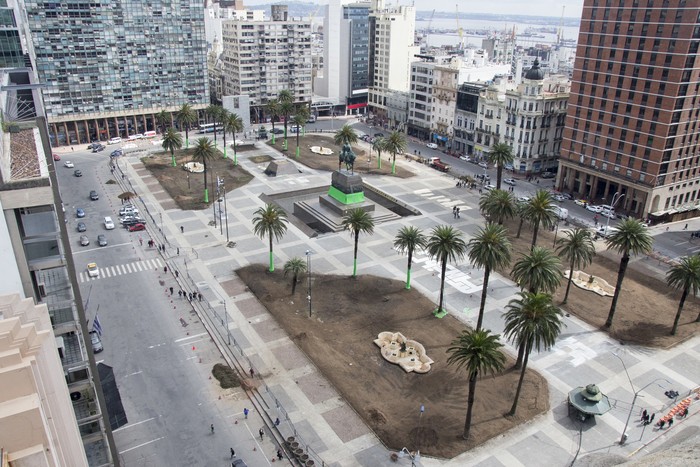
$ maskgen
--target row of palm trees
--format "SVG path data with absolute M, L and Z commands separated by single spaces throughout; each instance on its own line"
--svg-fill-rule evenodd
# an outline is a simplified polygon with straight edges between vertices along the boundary
M 288 148 L 288 125 L 290 121 L 300 130 L 307 122 L 310 116 L 310 108 L 305 104 L 295 104 L 292 92 L 288 90 L 283 90 L 278 93 L 277 98 L 268 100 L 266 107 L 266 113 L 271 116 L 272 132 L 272 143 L 274 146 L 276 136 L 274 131 L 275 127 L 275 120 L 281 117 L 283 120 L 284 132 L 283 149 L 285 152 Z M 298 159 L 300 151 L 299 147 L 300 139 L 300 131 L 296 131 L 296 156 Z
M 391 154 L 392 166 L 392 174 L 396 174 L 396 155 L 404 153 L 407 148 L 407 142 L 404 133 L 393 131 L 388 137 L 378 137 L 373 140 L 370 147 L 378 152 L 378 168 L 381 169 L 381 152 L 387 152 Z M 355 144 L 359 139 L 357 134 L 353 128 L 349 125 L 345 125 L 337 131 L 334 136 L 334 143 L 339 146 L 346 144 Z

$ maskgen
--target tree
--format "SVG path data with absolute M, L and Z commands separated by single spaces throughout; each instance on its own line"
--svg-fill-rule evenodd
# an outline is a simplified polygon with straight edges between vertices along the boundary
M 177 165 L 174 156 L 174 152 L 182 148 L 183 141 L 180 133 L 176 131 L 172 127 L 167 130 L 163 136 L 162 147 L 167 151 L 171 152 L 171 163 L 174 168 Z
M 302 259 L 298 257 L 293 257 L 284 264 L 284 274 L 285 278 L 288 274 L 292 274 L 293 277 L 292 282 L 292 290 L 291 294 L 294 295 L 296 287 L 298 280 L 298 275 L 307 271 L 307 267 L 306 262 Z
M 204 177 L 204 202 L 209 203 L 207 177 L 207 162 L 215 157 L 217 152 L 212 142 L 208 138 L 202 137 L 197 140 L 192 157 L 194 161 L 202 163 L 204 169 L 203 173 Z
M 513 404 L 508 415 L 515 415 L 530 354 L 534 347 L 538 352 L 542 349 L 547 350 L 553 346 L 562 329 L 561 312 L 553 303 L 551 295 L 544 293 L 519 292 L 520 298 L 511 300 L 507 308 L 505 319 L 504 335 L 518 347 L 524 349 L 524 356 L 519 380 Z
M 560 284 L 563 275 L 560 269 L 561 265 L 560 259 L 555 255 L 553 251 L 543 247 L 534 247 L 529 253 L 525 255 L 516 262 L 511 272 L 513 278 L 523 290 L 527 290 L 532 293 L 536 293 L 543 292 L 552 294 Z
M 297 130 L 296 135 L 296 150 L 295 155 L 298 160 L 300 153 L 300 140 L 301 130 L 308 120 L 310 116 L 310 111 L 306 105 L 300 105 L 296 110 L 296 112 L 292 118 L 292 123 L 296 126 Z
M 357 258 L 360 233 L 373 234 L 374 224 L 373 218 L 364 210 L 360 208 L 350 210 L 344 217 L 341 224 L 344 230 L 349 230 L 354 239 L 354 251 L 353 270 L 352 277 L 355 278 L 357 271 Z
M 279 92 L 278 97 L 279 107 L 279 111 L 280 115 L 284 117 L 283 125 L 284 123 L 284 138 L 283 149 L 287 151 L 288 145 L 287 139 L 288 131 L 288 123 L 290 115 L 295 111 L 294 101 L 294 97 L 291 91 L 285 89 Z
M 587 229 L 579 228 L 565 232 L 565 236 L 556 241 L 558 254 L 568 261 L 570 268 L 565 295 L 562 304 L 567 302 L 573 275 L 574 268 L 582 269 L 591 263 L 595 254 L 595 249 L 591 234 Z
M 608 248 L 616 251 L 622 255 L 619 267 L 616 286 L 608 316 L 604 327 L 608 328 L 612 325 L 617 303 L 621 290 L 622 284 L 631 255 L 636 255 L 649 252 L 652 250 L 653 241 L 645 226 L 636 219 L 628 219 L 618 224 L 618 230 L 605 240 Z
M 487 157 L 488 162 L 497 166 L 497 179 L 496 188 L 500 190 L 501 184 L 504 165 L 513 164 L 514 158 L 511 146 L 505 143 L 496 143 L 491 149 Z
M 516 200 L 513 194 L 505 190 L 495 189 L 486 192 L 479 200 L 479 207 L 482 214 L 486 217 L 488 222 L 497 222 L 501 226 L 505 219 L 510 219 L 514 217 L 516 213 Z
M 532 198 L 525 203 L 523 214 L 525 219 L 533 225 L 533 236 L 531 248 L 536 246 L 539 227 L 549 228 L 553 226 L 557 216 L 553 209 L 554 203 L 551 194 L 545 190 L 538 190 Z
M 434 313 L 437 317 L 442 317 L 448 312 L 443 308 L 444 300 L 444 286 L 446 274 L 446 268 L 448 261 L 455 262 L 465 256 L 468 247 L 462 237 L 462 233 L 451 226 L 445 225 L 433 227 L 430 235 L 427 240 L 426 249 L 429 256 L 441 264 L 441 283 L 438 307 Z
M 678 263 L 672 266 L 667 273 L 667 283 L 670 287 L 683 290 L 670 335 L 676 335 L 678 325 L 685 302 L 690 292 L 696 296 L 700 288 L 700 256 L 696 255 L 685 256 L 681 258 Z M 695 321 L 700 323 L 700 313 Z
M 279 110 L 280 104 L 278 99 L 269 99 L 266 105 L 266 111 L 270 117 L 272 129 L 272 144 L 275 145 L 275 120 L 279 117 L 280 113 L 280 108 Z
M 392 155 L 392 174 L 395 174 L 395 170 L 396 154 L 404 153 L 407 148 L 407 144 L 405 136 L 403 133 L 397 131 L 393 131 L 389 136 L 384 139 L 383 149 L 388 152 Z
M 516 235 L 516 238 L 520 238 L 523 225 L 525 221 L 525 214 L 526 202 L 522 201 L 516 201 L 516 214 L 519 219 L 518 227 Z
M 460 369 L 465 367 L 469 379 L 467 412 L 462 436 L 465 440 L 469 439 L 477 379 L 480 374 L 492 374 L 502 371 L 505 365 L 505 356 L 501 350 L 503 346 L 500 341 L 500 335 L 493 334 L 488 330 L 464 330 L 457 339 L 452 342 L 452 346 L 447 349 L 448 356 L 447 364 L 456 364 Z
M 232 114 L 226 109 L 222 107 L 220 109 L 219 119 L 221 124 L 222 129 L 223 149 L 223 156 L 226 160 L 227 157 L 226 136 L 227 131 L 226 128 L 227 121 Z
M 416 248 L 425 248 L 426 246 L 427 239 L 420 229 L 413 226 L 404 226 L 398 232 L 394 240 L 394 246 L 400 254 L 407 253 L 408 257 L 407 270 L 406 289 L 410 289 L 411 271 L 413 254 Z
M 266 237 L 269 239 L 269 272 L 274 272 L 273 240 L 279 240 L 283 237 L 287 230 L 287 225 L 288 221 L 287 216 L 284 210 L 278 206 L 273 204 L 269 204 L 256 210 L 252 221 L 254 229 L 254 233 L 262 239 Z
M 226 141 L 225 138 L 226 132 L 232 133 L 233 140 L 234 160 L 234 166 L 237 165 L 237 150 L 236 133 L 243 131 L 244 125 L 241 117 L 234 113 L 229 113 L 224 123 L 224 145 L 226 145 Z
M 166 111 L 167 110 L 163 110 L 155 115 L 156 124 L 161 128 L 161 134 L 165 134 L 166 128 L 172 122 L 172 118 L 171 113 Z
M 347 144 L 351 145 L 356 143 L 358 139 L 357 135 L 354 129 L 349 125 L 345 125 L 335 132 L 334 137 L 334 143 L 338 146 L 342 147 L 343 145 Z M 341 162 L 339 158 L 339 172 L 341 169 Z
M 385 150 L 385 138 L 383 137 L 376 137 L 372 142 L 370 147 L 376 151 L 377 151 L 378 157 L 378 169 L 381 169 L 381 152 Z
M 213 130 L 214 138 L 214 145 L 216 148 L 217 142 L 217 124 L 223 120 L 225 109 L 219 105 L 211 104 L 206 108 L 205 113 L 209 117 L 214 125 L 214 132 Z
M 176 119 L 181 127 L 184 127 L 185 133 L 185 144 L 186 148 L 189 148 L 189 131 L 192 125 L 198 122 L 198 116 L 196 111 L 188 104 L 184 104 L 176 114 Z
M 480 330 L 482 326 L 488 287 L 489 277 L 492 270 L 505 267 L 509 265 L 511 258 L 511 244 L 507 237 L 506 230 L 503 226 L 496 224 L 490 224 L 476 232 L 476 236 L 471 239 L 468 244 L 469 251 L 468 256 L 473 265 L 484 269 L 484 273 L 481 300 L 476 330 Z

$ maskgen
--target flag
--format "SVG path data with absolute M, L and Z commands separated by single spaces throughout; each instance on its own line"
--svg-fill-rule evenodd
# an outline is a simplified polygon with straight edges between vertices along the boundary
M 95 331 L 100 337 L 102 334 L 102 328 L 97 315 L 96 315 L 93 321 L 93 322 L 92 330 Z

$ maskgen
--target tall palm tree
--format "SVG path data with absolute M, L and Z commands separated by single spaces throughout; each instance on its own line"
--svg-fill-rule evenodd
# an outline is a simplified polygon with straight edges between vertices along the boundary
M 288 134 L 288 127 L 289 117 L 293 114 L 295 110 L 294 101 L 294 97 L 291 91 L 285 89 L 278 93 L 279 109 L 280 114 L 284 119 L 284 136 L 283 149 L 286 150 L 288 149 L 288 144 L 287 140 Z
M 434 227 L 427 240 L 426 246 L 426 250 L 429 256 L 441 264 L 441 283 L 438 307 L 434 313 L 437 317 L 443 318 L 447 312 L 443 307 L 444 301 L 444 286 L 446 275 L 446 269 L 448 261 L 454 262 L 464 257 L 467 251 L 467 246 L 462 237 L 461 231 L 454 229 L 452 226 L 444 225 Z
M 460 368 L 465 368 L 469 378 L 467 411 L 462 438 L 469 439 L 477 379 L 480 374 L 493 374 L 504 369 L 506 359 L 501 349 L 503 346 L 500 341 L 500 335 L 492 333 L 488 330 L 465 330 L 457 339 L 452 342 L 452 346 L 447 349 L 448 356 L 447 364 L 456 364 Z
M 520 238 L 523 225 L 525 221 L 526 202 L 522 201 L 517 201 L 516 206 L 516 215 L 519 219 L 517 232 L 516 234 L 516 238 Z
M 293 276 L 292 283 L 292 290 L 291 294 L 294 295 L 296 287 L 298 280 L 298 275 L 307 271 L 307 267 L 306 262 L 302 259 L 298 257 L 293 257 L 284 264 L 284 274 L 285 278 L 289 273 Z
M 686 299 L 690 292 L 696 296 L 700 288 L 700 256 L 696 255 L 682 257 L 678 263 L 671 267 L 667 273 L 667 284 L 671 287 L 678 289 L 682 289 L 682 293 L 670 335 L 675 335 Z M 700 323 L 700 313 L 695 321 Z
M 396 154 L 404 153 L 407 148 L 407 142 L 404 134 L 397 131 L 393 131 L 389 136 L 385 138 L 383 146 L 384 146 L 384 150 L 390 153 L 392 157 L 392 174 L 395 174 L 395 170 Z
M 574 268 L 582 269 L 591 263 L 596 253 L 591 234 L 587 229 L 578 228 L 565 232 L 565 236 L 556 241 L 558 254 L 568 261 L 570 266 L 569 273 L 565 295 L 562 304 L 567 302 L 573 275 Z
M 310 112 L 307 106 L 302 105 L 297 108 L 296 112 L 292 118 L 292 123 L 296 126 L 297 130 L 296 135 L 296 148 L 295 157 L 298 159 L 300 155 L 300 136 L 302 132 L 302 129 L 308 120 L 310 115 Z
M 394 240 L 394 246 L 399 253 L 407 253 L 408 255 L 406 289 L 410 289 L 411 273 L 412 262 L 413 254 L 416 248 L 425 248 L 426 246 L 427 239 L 420 229 L 413 226 L 404 226 L 398 232 Z
M 213 130 L 214 138 L 214 146 L 217 147 L 217 124 L 222 121 L 223 113 L 224 115 L 224 110 L 222 106 L 214 104 L 211 104 L 206 108 L 205 113 L 214 125 L 214 132 Z
M 273 204 L 269 204 L 256 210 L 252 221 L 254 228 L 254 233 L 262 239 L 268 236 L 269 242 L 269 272 L 274 272 L 274 267 L 273 240 L 278 240 L 283 237 L 287 230 L 287 225 L 288 221 L 287 216 L 284 210 L 278 206 Z
M 516 213 L 516 200 L 513 194 L 505 190 L 495 189 L 486 192 L 479 200 L 479 207 L 482 214 L 486 217 L 488 222 L 497 222 L 501 226 L 505 219 L 509 219 L 514 217 Z
M 223 157 L 227 160 L 226 134 L 227 132 L 226 125 L 229 118 L 232 115 L 230 111 L 220 106 L 219 120 L 221 124 L 222 128 L 223 150 Z
M 171 163 L 174 168 L 177 165 L 174 156 L 174 152 L 182 148 L 183 141 L 181 136 L 179 132 L 175 131 L 172 127 L 167 130 L 163 136 L 162 147 L 167 151 L 171 152 Z
M 605 240 L 608 248 L 616 251 L 622 255 L 619 267 L 616 286 L 608 316 L 604 327 L 608 328 L 612 325 L 617 303 L 622 286 L 622 284 L 631 255 L 636 255 L 649 252 L 652 250 L 653 241 L 645 226 L 636 219 L 628 219 L 618 224 L 618 230 Z
M 204 168 L 203 174 L 204 176 L 204 202 L 207 203 L 209 202 L 207 179 L 207 162 L 215 157 L 217 152 L 212 142 L 208 138 L 202 137 L 197 140 L 192 157 L 194 161 L 202 163 Z
M 509 265 L 511 258 L 511 244 L 507 237 L 506 230 L 503 226 L 496 224 L 490 224 L 485 227 L 480 229 L 475 236 L 469 241 L 468 246 L 469 250 L 468 257 L 473 265 L 484 269 L 484 273 L 481 300 L 476 330 L 480 330 L 482 326 L 490 273 L 494 269 L 503 268 Z
M 357 134 L 353 128 L 349 125 L 345 125 L 334 133 L 334 143 L 338 146 L 342 147 L 343 145 L 347 144 L 351 145 L 356 143 L 358 139 Z M 341 170 L 341 162 L 339 158 L 339 170 Z
M 270 116 L 272 129 L 272 143 L 274 146 L 276 137 L 274 132 L 275 128 L 275 120 L 279 117 L 280 113 L 280 103 L 278 99 L 270 99 L 267 103 L 265 108 L 268 115 Z
M 185 134 L 185 147 L 189 149 L 189 131 L 192 126 L 198 122 L 198 116 L 196 111 L 188 104 L 184 104 L 176 114 L 176 119 L 181 127 L 181 130 L 184 126 Z
M 556 214 L 553 209 L 554 203 L 552 196 L 547 190 L 538 190 L 532 198 L 524 204 L 524 218 L 533 225 L 533 236 L 531 248 L 534 248 L 536 245 L 538 233 L 540 227 L 549 228 L 553 226 L 556 220 Z
M 378 169 L 381 169 L 381 152 L 385 150 L 385 143 L 386 141 L 384 137 L 377 137 L 372 141 L 371 145 L 371 149 L 373 149 L 377 152 L 378 156 L 377 158 L 378 162 Z
M 498 143 L 493 145 L 487 156 L 488 162 L 497 166 L 497 179 L 496 188 L 500 190 L 501 184 L 504 165 L 512 164 L 514 160 L 514 157 L 511 146 L 505 143 Z
M 354 239 L 354 249 L 353 270 L 352 277 L 355 278 L 357 271 L 357 258 L 359 242 L 359 237 L 360 233 L 373 234 L 374 226 L 374 220 L 366 211 L 360 208 L 350 210 L 344 217 L 341 224 L 345 230 L 349 230 Z
M 234 113 L 229 113 L 229 114 L 224 122 L 224 147 L 226 144 L 225 138 L 226 132 L 231 132 L 233 139 L 234 161 L 234 166 L 237 165 L 237 152 L 236 133 L 243 131 L 244 125 L 241 117 Z
M 511 273 L 513 278 L 523 290 L 527 290 L 532 293 L 537 293 L 542 292 L 552 294 L 559 286 L 563 277 L 561 270 L 561 263 L 559 257 L 552 251 L 543 247 L 534 247 L 529 253 L 524 255 L 515 263 Z
M 155 115 L 156 124 L 160 127 L 161 134 L 165 134 L 166 128 L 171 122 L 172 118 L 171 113 L 165 110 L 163 110 Z
M 513 404 L 508 415 L 515 415 L 530 354 L 534 347 L 537 351 L 547 350 L 553 346 L 560 333 L 563 324 L 561 320 L 561 311 L 552 302 L 552 296 L 544 293 L 519 292 L 519 298 L 510 301 L 505 316 L 504 336 L 516 344 L 518 348 L 524 349 L 524 356 L 519 380 Z

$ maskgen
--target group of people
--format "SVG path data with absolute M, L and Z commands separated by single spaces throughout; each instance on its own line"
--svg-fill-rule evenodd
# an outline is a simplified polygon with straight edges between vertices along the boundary
M 201 302 L 203 298 L 202 294 L 198 292 L 187 292 L 183 290 L 178 290 L 178 294 L 180 298 L 184 298 L 191 302 L 197 300 Z M 172 296 L 173 293 L 173 288 L 171 286 L 170 290 Z
M 460 208 L 457 206 L 453 206 L 453 216 L 455 219 L 460 218 Z

